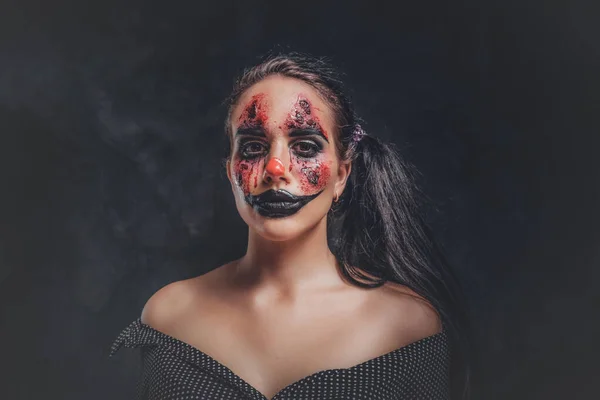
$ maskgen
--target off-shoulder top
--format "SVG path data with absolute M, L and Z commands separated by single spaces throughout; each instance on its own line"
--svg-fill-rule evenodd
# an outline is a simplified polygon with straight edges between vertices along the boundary
M 332 369 L 316 372 L 297 381 L 280 390 L 271 400 L 320 400 L 347 399 L 392 400 L 408 399 L 449 400 L 449 374 L 451 351 L 445 330 L 349 368 Z M 167 400 L 200 399 L 238 400 L 269 400 L 268 398 L 225 366 L 197 348 L 146 325 L 139 318 L 121 331 L 111 347 L 109 357 L 113 356 L 120 347 L 139 348 L 141 353 L 141 375 L 137 384 L 137 400 Z

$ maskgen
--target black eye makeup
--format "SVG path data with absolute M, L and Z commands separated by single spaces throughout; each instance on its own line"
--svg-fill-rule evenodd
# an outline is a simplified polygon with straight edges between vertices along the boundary
M 313 158 L 323 151 L 324 147 L 328 141 L 319 129 L 307 128 L 309 129 L 292 129 L 288 134 L 290 138 L 300 138 L 292 144 L 291 147 L 296 156 L 303 158 Z
M 310 129 L 293 129 L 288 132 L 288 137 L 293 140 L 289 145 L 289 149 L 293 152 L 296 157 L 307 159 L 313 158 L 322 153 L 324 148 L 328 142 L 320 130 Z M 264 157 L 268 154 L 270 146 L 266 141 L 267 136 L 263 129 L 249 128 L 240 128 L 236 134 L 238 145 L 238 153 L 240 157 L 248 160 L 257 158 Z
M 328 140 L 320 129 L 307 128 L 305 129 L 291 129 L 288 134 L 290 138 L 303 137 L 308 137 L 319 138 L 317 139 L 326 143 L 330 142 Z
M 317 142 L 310 140 L 298 140 L 291 145 L 292 149 L 296 155 L 302 158 L 313 158 L 319 154 L 322 150 L 323 146 Z
M 264 143 L 260 141 L 252 140 L 248 140 L 239 143 L 239 153 L 243 158 L 250 159 L 261 157 L 267 154 L 268 150 L 268 146 Z

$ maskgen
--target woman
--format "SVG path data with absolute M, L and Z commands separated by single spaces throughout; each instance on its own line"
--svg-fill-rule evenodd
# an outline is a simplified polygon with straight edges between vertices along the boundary
M 246 255 L 196 278 L 169 284 L 150 297 L 139 318 L 120 333 L 111 350 L 111 355 L 122 345 L 142 348 L 144 370 L 138 386 L 139 399 L 406 399 L 450 399 L 452 371 L 466 371 L 455 363 L 463 351 L 465 320 L 456 282 L 417 212 L 416 192 L 408 167 L 389 146 L 365 133 L 331 68 L 322 61 L 293 54 L 271 57 L 243 74 L 232 93 L 225 128 L 231 145 L 226 167 L 238 211 L 250 229 Z

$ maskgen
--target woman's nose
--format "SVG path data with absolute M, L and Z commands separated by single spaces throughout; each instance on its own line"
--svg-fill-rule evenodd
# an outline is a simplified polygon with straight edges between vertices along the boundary
M 268 161 L 265 168 L 265 172 L 264 179 L 269 183 L 275 180 L 283 180 L 289 183 L 289 181 L 286 170 L 285 165 L 281 159 L 277 157 L 271 157 Z
M 269 160 L 269 161 L 266 166 L 266 169 L 268 173 L 274 176 L 282 176 L 285 172 L 285 168 L 282 161 L 278 158 L 274 157 Z

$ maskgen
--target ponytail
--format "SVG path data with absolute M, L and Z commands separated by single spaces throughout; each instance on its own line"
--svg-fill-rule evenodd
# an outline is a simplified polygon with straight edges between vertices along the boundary
M 330 248 L 339 261 L 342 275 L 353 284 L 360 287 L 380 287 L 388 280 L 406 286 L 428 301 L 437 311 L 453 345 L 453 359 L 460 364 L 452 368 L 453 398 L 467 398 L 469 385 L 469 339 L 470 333 L 465 305 L 460 287 L 448 264 L 420 213 L 420 194 L 414 182 L 414 170 L 400 158 L 393 147 L 365 134 L 357 123 L 358 119 L 349 98 L 345 95 L 343 85 L 334 70 L 325 60 L 295 53 L 269 56 L 261 63 L 249 69 L 237 80 L 230 98 L 225 127 L 227 137 L 231 139 L 231 117 L 233 109 L 242 94 L 250 87 L 270 75 L 279 75 L 299 80 L 313 87 L 327 102 L 333 114 L 336 126 L 341 127 L 335 141 L 337 153 L 343 161 L 352 160 L 352 166 L 345 190 L 332 208 L 328 228 L 332 230 L 328 236 Z M 456 381 L 459 393 L 454 389 Z
M 392 145 L 384 143 L 377 138 L 366 135 L 358 125 L 352 134 L 349 149 L 352 153 L 352 167 L 346 188 L 332 212 L 332 217 L 338 220 L 337 237 L 332 250 L 341 263 L 344 277 L 360 287 L 378 287 L 389 281 L 405 285 L 424 298 L 438 311 L 444 327 L 448 332 L 451 341 L 461 349 L 455 357 L 468 357 L 468 323 L 464 299 L 460 297 L 460 287 L 442 252 L 438 247 L 420 212 L 420 194 L 414 179 L 415 170 L 400 158 Z M 469 377 L 470 373 L 466 359 L 459 360 L 463 368 L 452 368 L 459 376 L 453 376 L 453 392 L 463 392 L 452 398 L 468 398 Z M 366 272 L 376 279 L 367 276 L 361 272 Z

